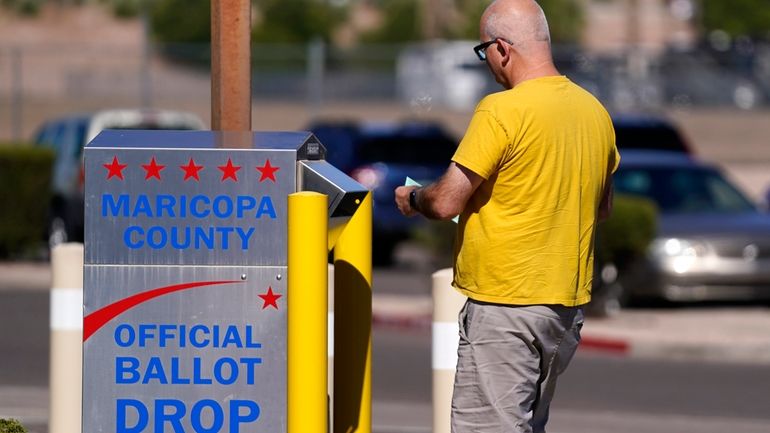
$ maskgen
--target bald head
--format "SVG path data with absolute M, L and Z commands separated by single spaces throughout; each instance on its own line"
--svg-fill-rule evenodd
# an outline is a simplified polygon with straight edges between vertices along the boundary
M 533 0 L 495 0 L 486 10 L 481 19 L 481 32 L 486 39 L 500 38 L 509 41 L 521 49 L 535 46 L 550 45 L 550 36 L 547 22 L 541 7 Z

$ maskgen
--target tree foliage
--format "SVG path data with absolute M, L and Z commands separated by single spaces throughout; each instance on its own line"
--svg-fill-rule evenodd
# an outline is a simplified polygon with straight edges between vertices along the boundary
M 404 42 L 424 39 L 423 26 L 426 13 L 433 13 L 442 18 L 436 23 L 437 37 L 447 39 L 477 39 L 479 32 L 479 21 L 484 11 L 492 1 L 488 0 L 453 0 L 454 8 L 453 13 L 424 10 L 425 0 L 383 0 L 379 3 L 384 20 L 380 28 L 364 36 L 366 42 Z M 538 0 L 548 19 L 554 42 L 574 42 L 578 40 L 583 27 L 583 10 L 580 0 Z
M 37 14 L 42 4 L 46 0 L 0 0 L 0 6 L 12 11 L 22 16 L 33 16 Z
M 363 42 L 382 43 L 396 43 L 413 41 L 422 39 L 422 34 L 420 26 L 422 22 L 421 8 L 418 2 L 414 0 L 392 0 L 383 2 L 381 9 L 383 16 L 383 23 L 378 29 L 368 32 L 362 36 Z
M 258 18 L 252 27 L 252 40 L 256 42 L 291 43 L 302 43 L 318 38 L 329 41 L 335 29 L 345 20 L 345 9 L 335 6 L 324 0 L 252 0 Z M 154 37 L 160 42 L 183 43 L 209 43 L 211 38 L 210 25 L 211 0 L 154 0 L 151 4 L 151 25 Z
M 584 25 L 583 16 L 583 7 L 579 0 L 537 0 L 543 10 L 548 20 L 552 38 L 554 42 L 575 42 L 579 39 Z M 445 28 L 445 37 L 464 39 L 477 39 L 479 32 L 479 21 L 484 11 L 492 1 L 488 0 L 455 0 L 458 12 L 463 19 L 458 25 Z
M 491 0 L 459 0 L 457 6 L 459 15 L 462 17 L 462 21 L 457 24 L 446 29 L 446 33 L 449 38 L 456 39 L 469 39 L 474 40 L 479 38 L 479 25 L 481 17 L 486 8 L 491 4 Z
M 329 42 L 334 31 L 346 18 L 346 8 L 334 6 L 331 2 L 323 0 L 254 0 L 262 18 L 252 29 L 252 39 L 256 42 L 273 42 L 296 43 L 307 42 L 317 38 Z
M 211 21 L 210 15 L 211 5 L 210 0 L 157 0 L 152 3 L 150 11 L 150 22 L 152 33 L 157 41 L 169 43 L 209 43 L 211 39 L 211 31 L 210 27 Z
M 722 30 L 734 36 L 740 36 L 744 35 L 756 38 L 770 39 L 770 5 L 767 0 L 702 0 L 700 4 L 702 9 L 701 13 L 703 26 L 705 31 Z
M 582 32 L 584 23 L 583 9 L 580 0 L 537 0 L 546 15 L 549 25 L 552 41 L 556 43 L 564 43 L 577 42 Z

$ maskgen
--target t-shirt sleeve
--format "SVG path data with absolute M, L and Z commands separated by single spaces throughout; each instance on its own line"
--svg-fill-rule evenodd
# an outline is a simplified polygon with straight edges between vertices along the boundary
M 611 173 L 615 173 L 619 165 L 621 157 L 616 145 L 613 145 L 609 160 L 609 165 L 611 168 Z
M 509 140 L 508 135 L 500 123 L 490 111 L 479 109 L 474 114 L 470 122 L 469 126 L 452 159 L 455 162 L 469 169 L 486 180 L 499 169 L 505 154 Z

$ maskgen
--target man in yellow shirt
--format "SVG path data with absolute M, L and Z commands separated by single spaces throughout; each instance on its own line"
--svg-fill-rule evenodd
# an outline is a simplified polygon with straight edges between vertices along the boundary
M 552 62 L 548 27 L 544 14 L 534 0 L 497 0 L 488 7 L 481 19 L 481 44 L 474 49 L 506 91 L 490 94 L 480 102 L 446 173 L 435 183 L 422 188 L 400 187 L 396 190 L 396 204 L 407 217 L 420 213 L 433 219 L 449 219 L 460 213 L 455 251 L 454 286 L 469 298 L 460 314 L 460 338 L 457 369 L 452 406 L 452 432 L 544 432 L 557 377 L 566 368 L 577 347 L 583 316 L 580 306 L 591 300 L 595 224 L 610 214 L 612 194 L 611 177 L 619 161 L 611 119 L 602 105 L 590 94 L 559 73 Z

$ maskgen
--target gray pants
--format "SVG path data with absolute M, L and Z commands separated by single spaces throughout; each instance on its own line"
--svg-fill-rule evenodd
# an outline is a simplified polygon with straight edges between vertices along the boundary
M 518 306 L 485 303 L 468 300 L 459 315 L 460 335 L 457 366 L 452 403 L 452 432 L 538 433 L 545 432 L 545 425 L 548 419 L 549 406 L 554 394 L 557 378 L 566 368 L 578 346 L 583 319 L 582 308 L 553 305 Z

